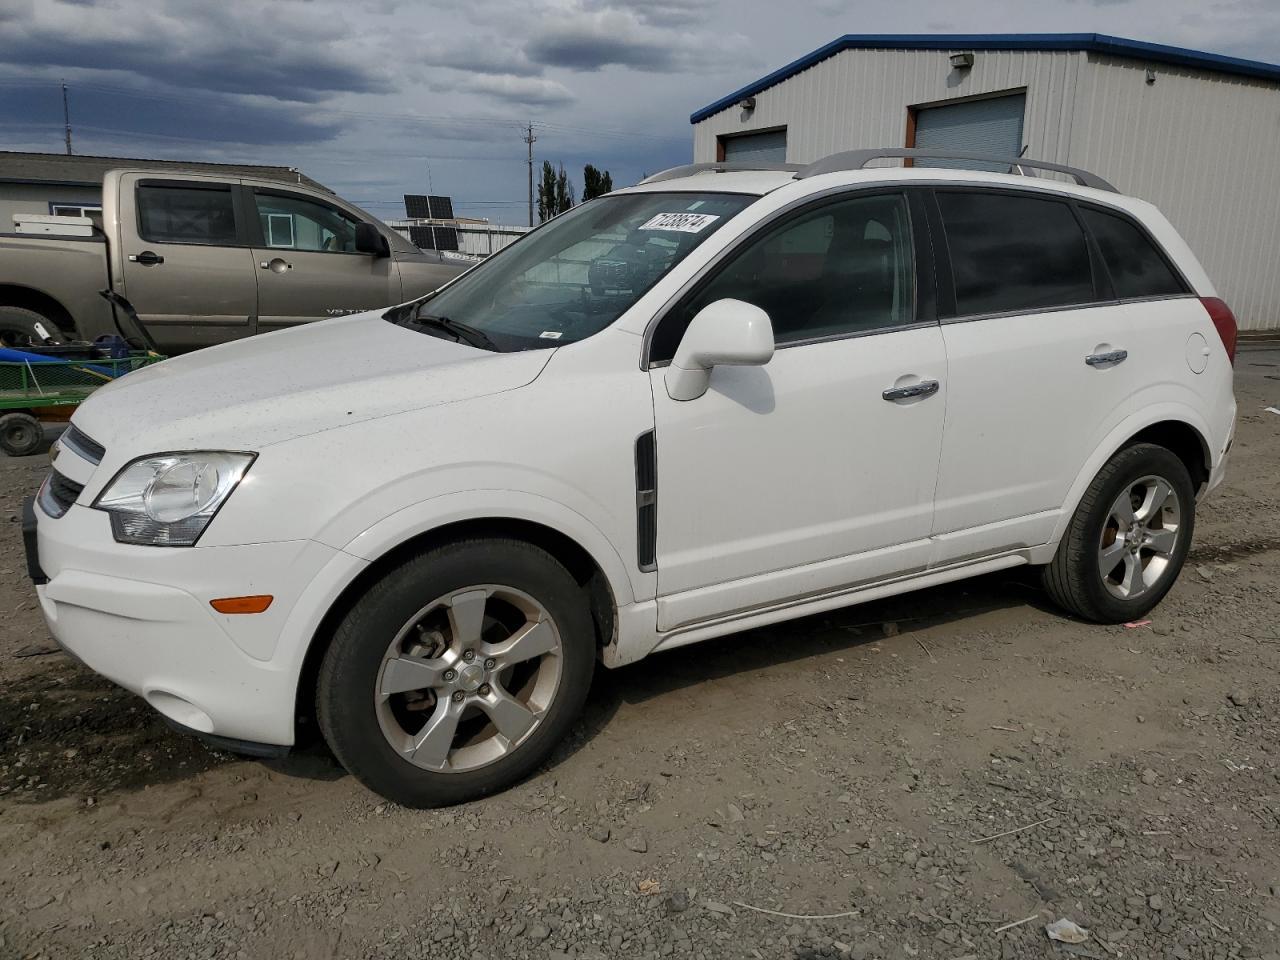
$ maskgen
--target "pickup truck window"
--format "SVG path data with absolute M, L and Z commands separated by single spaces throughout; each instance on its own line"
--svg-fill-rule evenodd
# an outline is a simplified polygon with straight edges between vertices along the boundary
M 236 245 L 238 241 L 231 187 L 218 185 L 202 186 L 143 183 L 136 188 L 140 236 L 147 241 L 191 244 Z
M 255 190 L 254 197 L 266 247 L 322 252 L 355 253 L 355 220 L 332 206 L 299 195 L 280 192 Z
M 610 195 L 583 204 L 545 224 L 429 298 L 389 312 L 386 319 L 430 334 L 463 340 L 467 327 L 475 343 L 504 352 L 561 346 L 590 337 L 611 324 L 669 270 L 757 197 L 726 193 L 645 192 Z

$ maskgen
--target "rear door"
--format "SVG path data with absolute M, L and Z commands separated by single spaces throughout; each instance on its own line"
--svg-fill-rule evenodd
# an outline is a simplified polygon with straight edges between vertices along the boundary
M 942 447 L 934 518 L 935 565 L 1047 542 L 1070 488 L 1087 459 L 1130 410 L 1135 389 L 1134 364 L 1124 362 L 1132 344 L 1126 308 L 1115 305 L 1106 272 L 1071 200 L 1043 193 L 938 188 L 931 212 L 935 246 L 941 251 L 939 305 L 949 373 L 946 429 Z
M 143 175 L 127 175 L 120 180 L 120 288 L 164 351 L 188 350 L 250 335 L 256 304 L 256 287 L 252 255 L 235 200 L 235 183 L 210 179 L 169 179 Z
M 258 331 L 263 332 L 314 320 L 389 306 L 400 301 L 400 279 L 393 258 L 355 251 L 355 227 L 361 218 L 336 204 L 295 190 L 246 184 L 246 197 L 254 245 L 252 251 L 258 287 Z

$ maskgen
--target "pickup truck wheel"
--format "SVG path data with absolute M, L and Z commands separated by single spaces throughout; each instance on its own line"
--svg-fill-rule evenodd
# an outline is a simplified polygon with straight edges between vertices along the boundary
M 0 417 L 0 449 L 10 456 L 17 457 L 27 456 L 36 452 L 40 446 L 43 439 L 43 429 L 39 421 L 32 415 L 21 412 L 11 412 Z
M 594 669 L 596 640 L 586 598 L 570 573 L 547 552 L 521 541 L 472 539 L 422 553 L 389 572 L 355 603 L 338 627 L 319 672 L 316 707 L 321 729 L 337 759 L 371 790 L 407 807 L 430 807 L 464 802 L 504 788 L 536 769 L 568 731 L 584 703 Z
M 61 339 L 57 325 L 45 316 L 25 308 L 10 306 L 0 306 L 0 346 L 20 349 L 26 346 L 43 344 L 50 340 L 57 342 Z M 45 335 L 40 334 L 42 329 Z
M 1043 571 L 1043 582 L 1050 596 L 1061 606 L 1085 619 L 1102 623 L 1121 623 L 1139 618 L 1150 612 L 1171 588 L 1188 554 L 1194 526 L 1195 491 L 1185 464 L 1169 450 L 1153 444 L 1136 444 L 1117 453 L 1100 471 L 1083 496 L 1052 562 Z

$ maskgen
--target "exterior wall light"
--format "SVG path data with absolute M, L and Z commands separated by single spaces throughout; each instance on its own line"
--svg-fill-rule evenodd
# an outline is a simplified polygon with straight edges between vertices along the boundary
M 756 98 L 753 96 L 748 96 L 738 102 L 738 106 L 743 110 L 749 112 L 754 110 L 756 106 Z
M 971 69 L 974 64 L 975 59 L 973 53 L 959 53 L 950 56 L 950 63 L 952 67 L 959 70 Z

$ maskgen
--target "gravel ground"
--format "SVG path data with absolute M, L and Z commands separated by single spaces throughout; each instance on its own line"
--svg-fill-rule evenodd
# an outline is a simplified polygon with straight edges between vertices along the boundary
M 44 457 L 0 461 L 0 515 L 11 523 L 0 546 L 0 832 L 0 957 L 333 958 L 893 958 L 1280 958 L 1280 417 L 1262 409 L 1280 400 L 1280 351 L 1253 349 L 1237 360 L 1240 425 L 1228 484 L 1201 512 L 1192 558 L 1176 588 L 1142 628 L 1087 626 L 1059 615 L 1025 577 L 1004 574 L 721 639 L 600 675 L 576 734 L 534 778 L 500 796 L 453 810 L 412 812 L 382 803 L 341 772 L 320 748 L 269 764 L 220 755 L 171 732 L 140 702 L 52 651 L 21 563 L 16 506 L 45 471 Z M 1078 946 L 1050 942 L 1044 925 L 1062 917 L 1090 930 Z

